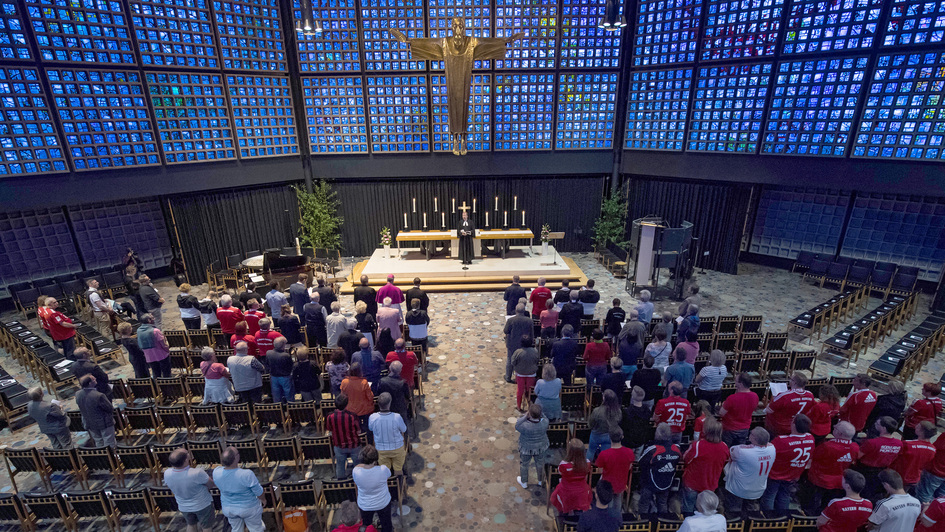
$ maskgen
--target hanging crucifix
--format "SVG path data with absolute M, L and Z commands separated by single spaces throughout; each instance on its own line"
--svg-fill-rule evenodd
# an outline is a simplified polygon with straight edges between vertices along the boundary
M 508 47 L 515 40 L 525 37 L 525 33 L 519 32 L 507 38 L 481 38 L 465 35 L 465 21 L 458 17 L 452 19 L 453 36 L 441 38 L 416 38 L 410 39 L 396 29 L 389 30 L 397 41 L 409 43 L 411 51 L 411 58 L 417 60 L 441 60 L 445 62 L 445 71 L 450 135 L 452 146 L 452 152 L 456 155 L 465 155 L 467 151 L 467 136 L 472 67 L 474 60 L 503 59 Z

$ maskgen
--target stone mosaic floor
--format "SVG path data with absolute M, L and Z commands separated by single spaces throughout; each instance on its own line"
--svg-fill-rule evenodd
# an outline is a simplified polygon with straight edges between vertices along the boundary
M 525 491 L 514 481 L 518 471 L 517 437 L 515 431 L 514 386 L 503 382 L 505 350 L 501 332 L 504 321 L 504 305 L 498 293 L 431 294 L 431 337 L 429 381 L 425 383 L 426 399 L 409 463 L 417 482 L 411 489 L 402 517 L 404 528 L 436 532 L 481 529 L 500 531 L 552 530 L 552 520 L 545 514 L 546 492 L 534 485 Z M 738 276 L 709 271 L 695 276 L 704 297 L 702 316 L 753 314 L 764 315 L 763 331 L 785 331 L 789 320 L 801 312 L 828 299 L 836 290 L 818 288 L 789 272 L 751 264 L 741 264 Z M 627 308 L 634 303 L 624 290 L 624 279 L 615 279 L 587 254 L 571 255 L 590 278 L 596 279 L 603 298 L 597 312 L 603 317 L 613 297 L 619 297 Z M 929 298 L 922 297 L 917 318 L 860 359 L 859 363 L 848 370 L 823 360 L 817 362 L 816 376 L 846 375 L 865 370 L 876 357 L 925 316 Z M 45 446 L 46 441 L 33 424 L 11 433 L 9 429 L 0 430 L 0 446 Z M 166 328 L 182 328 L 174 303 L 176 291 L 168 278 L 156 284 L 168 303 L 165 318 Z M 939 355 L 907 387 L 913 398 L 925 380 L 938 380 L 945 368 L 945 357 Z M 7 353 L 0 352 L 0 364 L 26 386 L 34 383 Z M 18 478 L 21 491 L 40 488 L 34 475 Z M 110 376 L 127 378 L 131 374 L 130 366 L 107 366 Z M 184 528 L 182 519 L 166 517 L 161 521 L 164 529 Z M 5 468 L 0 468 L 0 493 L 12 490 Z M 126 521 L 126 529 L 149 530 L 147 523 Z M 675 311 L 676 302 L 659 301 L 656 309 Z M 87 531 L 105 528 L 103 521 L 84 527 Z M 93 486 L 109 480 L 101 475 L 93 478 Z M 353 306 L 346 297 L 344 312 L 352 312 Z M 204 296 L 206 285 L 194 290 L 196 296 Z M 871 299 L 869 309 L 880 303 L 878 299 Z M 67 408 L 75 408 L 71 398 L 66 401 Z M 327 473 L 327 468 L 319 468 L 315 474 Z

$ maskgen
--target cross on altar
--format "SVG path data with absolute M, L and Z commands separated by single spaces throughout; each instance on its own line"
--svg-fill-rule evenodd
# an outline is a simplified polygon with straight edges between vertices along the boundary
M 466 211 L 472 208 L 466 204 L 465 200 L 464 200 L 462 205 L 458 207 L 461 210 L 465 212 Z

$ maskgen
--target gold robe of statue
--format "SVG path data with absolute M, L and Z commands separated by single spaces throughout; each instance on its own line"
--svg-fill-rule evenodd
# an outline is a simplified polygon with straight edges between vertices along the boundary
M 409 39 L 402 33 L 394 28 L 389 31 L 398 41 L 409 43 L 411 51 L 411 58 L 415 60 L 437 60 L 445 62 L 445 71 L 450 135 L 453 153 L 457 155 L 467 154 L 466 143 L 468 124 L 468 113 L 473 60 L 501 59 L 505 57 L 507 45 L 515 40 L 523 37 L 525 33 L 517 33 L 508 38 L 479 38 L 465 35 L 465 21 L 460 18 L 452 18 L 453 36 L 441 38 L 419 38 Z

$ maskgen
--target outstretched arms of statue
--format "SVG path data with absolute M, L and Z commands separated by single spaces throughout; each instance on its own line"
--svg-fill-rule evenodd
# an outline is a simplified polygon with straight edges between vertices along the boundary
M 409 38 L 397 29 L 391 28 L 389 31 L 396 41 L 407 43 L 410 47 L 411 55 L 411 59 L 418 60 L 443 60 L 443 52 L 441 43 L 441 39 L 425 38 Z
M 389 31 L 397 41 L 407 43 L 409 43 L 409 40 L 403 33 L 396 29 L 391 28 Z
M 505 38 L 478 38 L 478 44 L 474 52 L 474 59 L 502 59 L 506 56 L 507 47 L 514 41 L 528 36 L 523 32 L 519 32 Z
M 505 39 L 506 44 L 508 45 L 515 41 L 515 40 L 519 40 L 524 38 L 528 35 L 524 32 L 518 32 Z

